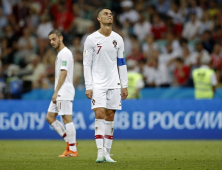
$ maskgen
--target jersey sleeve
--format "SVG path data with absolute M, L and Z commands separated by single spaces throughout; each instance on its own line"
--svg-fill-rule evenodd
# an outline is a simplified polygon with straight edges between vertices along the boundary
M 86 90 L 92 89 L 92 64 L 93 52 L 93 48 L 94 44 L 92 40 L 88 37 L 87 38 L 84 44 L 83 59 L 84 70 L 84 74 L 85 84 Z
M 70 57 L 73 57 L 69 55 L 72 55 L 68 53 L 63 53 L 60 59 L 61 61 L 60 70 L 67 70 L 68 72 L 68 65 L 70 61 Z
M 122 37 L 121 39 L 120 43 L 121 41 L 118 51 L 117 62 L 119 70 L 120 79 L 122 87 L 122 88 L 126 88 L 128 85 L 127 69 L 126 66 L 125 58 L 124 43 Z

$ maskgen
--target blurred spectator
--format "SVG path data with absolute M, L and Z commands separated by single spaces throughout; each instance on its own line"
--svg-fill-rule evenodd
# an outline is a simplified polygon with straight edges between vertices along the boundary
M 83 47 L 81 43 L 80 37 L 77 37 L 77 36 L 73 39 L 72 43 L 73 44 L 69 46 L 69 48 L 71 51 L 73 55 L 74 57 L 77 51 L 82 52 L 83 52 Z
M 124 41 L 125 49 L 125 53 L 126 57 L 130 56 L 132 52 L 132 47 L 134 46 L 138 46 L 139 44 L 137 37 L 134 35 L 129 35 L 129 37 L 127 36 L 126 38 L 124 35 Z
M 146 4 L 145 0 L 138 0 L 133 2 L 135 3 L 134 7 L 135 5 L 135 10 L 139 12 L 146 10 L 145 9 Z
M 48 45 L 48 35 L 50 31 L 54 29 L 54 28 L 51 21 L 49 20 L 49 16 L 44 14 L 41 17 L 41 21 L 37 29 L 38 46 L 38 53 L 40 57 L 42 57 L 44 53 L 45 52 Z
M 211 32 L 209 31 L 205 31 L 202 36 L 202 42 L 204 49 L 206 49 L 210 54 L 213 50 L 213 48 L 215 43 L 213 39 L 212 40 Z
M 152 87 L 169 87 L 171 82 L 171 79 L 168 71 L 166 65 L 162 64 L 159 63 L 157 59 L 152 59 L 153 68 L 152 66 L 152 68 L 147 70 L 149 72 L 145 73 L 145 74 L 147 81 L 145 82 L 149 83 L 145 86 Z
M 146 20 L 151 21 L 153 21 L 153 16 L 157 14 L 158 14 L 158 13 L 155 6 L 153 5 L 149 5 L 149 7 L 148 5 L 146 9 L 145 16 Z
M 179 6 L 176 2 L 172 2 L 171 7 L 172 8 L 168 11 L 167 15 L 168 13 L 168 16 L 172 17 L 173 33 L 178 37 L 180 37 L 183 29 L 183 24 L 185 20 L 185 19 L 184 15 L 183 17 L 179 10 Z
M 192 53 L 191 57 L 196 66 L 200 66 L 202 61 L 203 59 L 203 61 L 211 59 L 210 58 L 210 56 L 207 50 L 204 49 L 202 44 L 201 42 L 197 42 L 196 45 L 196 51 Z
M 207 31 L 212 31 L 214 28 L 214 23 L 212 19 L 210 17 L 207 11 L 205 11 L 203 15 L 203 16 L 200 29 L 199 32 L 200 36 L 201 35 L 206 31 L 209 30 Z
M 182 37 L 179 39 L 180 47 L 183 49 L 185 47 L 189 49 L 190 52 L 193 52 L 194 50 L 194 45 L 189 44 L 187 39 L 186 39 Z
M 54 89 L 55 67 L 56 54 L 55 54 L 54 50 L 50 49 L 49 50 L 48 49 L 43 57 L 43 62 L 45 69 L 46 72 L 45 73 L 42 80 L 41 88 L 46 89 Z
M 122 28 L 121 31 L 123 35 L 124 39 L 125 38 L 127 37 L 128 39 L 130 35 L 134 35 L 135 35 L 136 38 L 138 39 L 138 38 L 135 34 L 133 34 L 133 31 L 129 20 L 127 20 L 122 24 Z
M 120 14 L 119 19 L 120 23 L 124 23 L 127 20 L 129 20 L 131 25 L 132 24 L 133 24 L 139 20 L 139 16 L 138 12 L 133 9 L 132 10 L 133 4 L 134 3 L 130 0 L 123 0 L 120 4 L 121 8 L 122 7 L 123 12 L 124 13 Z
M 217 15 L 218 11 L 216 3 L 216 0 L 210 0 L 209 2 L 209 6 L 210 6 L 208 10 L 209 15 L 213 18 Z
M 18 2 L 14 2 L 12 4 L 12 1 L 6 0 L 1 0 L 0 2 L 0 6 L 1 6 L 3 11 L 3 15 L 8 16 L 12 14 L 12 6 L 16 4 L 17 3 L 19 3 L 20 0 L 14 0 Z
M 166 14 L 168 11 L 170 7 L 170 4 L 168 0 L 157 0 L 154 4 L 158 12 L 161 13 Z
M 66 11 L 72 12 L 72 0 L 58 0 L 52 5 L 51 10 L 51 12 L 54 17 L 55 15 L 56 17 L 57 13 L 61 12 L 61 8 L 60 10 L 61 7 L 61 4 L 63 4 L 65 9 L 66 9 Z
M 183 0 L 181 0 L 180 3 L 180 5 L 179 12 L 184 19 L 184 21 L 187 21 L 188 17 L 188 13 L 189 11 L 188 6 L 188 2 Z
M 190 68 L 194 65 L 195 65 L 196 62 L 194 58 L 192 58 L 192 56 L 187 46 L 184 46 L 182 49 L 182 58 L 185 65 L 190 67 Z
M 28 26 L 30 30 L 31 33 L 36 34 L 36 29 L 38 26 L 40 22 L 40 18 L 39 14 L 40 8 L 40 4 L 36 2 L 33 1 L 35 0 L 30 0 L 32 1 L 28 3 L 30 3 L 30 13 L 28 21 Z
M 176 2 L 172 2 L 171 4 L 171 8 L 170 9 L 167 13 L 167 15 L 173 18 L 173 23 L 176 24 L 183 24 L 184 22 L 184 15 L 183 17 L 181 13 L 180 13 L 178 4 Z
M 49 16 L 45 15 L 42 15 L 41 17 L 41 21 L 37 28 L 37 35 L 39 39 L 47 40 L 48 42 L 48 35 L 50 31 L 54 29 L 52 23 L 49 19 Z
M 196 15 L 195 13 L 191 13 L 190 16 L 190 21 L 185 24 L 184 27 L 182 34 L 183 37 L 189 40 L 194 40 L 198 38 L 199 31 L 201 26 L 201 22 L 200 21 L 196 19 Z
M 50 1 L 48 0 L 41 0 L 41 6 L 40 11 L 40 15 L 47 15 L 52 14 L 50 10 L 51 10 L 52 5 Z
M 42 83 L 42 80 L 44 76 L 46 68 L 45 68 L 44 64 L 41 63 L 40 60 L 39 56 L 35 54 L 33 54 L 30 56 L 30 60 L 31 62 L 24 68 L 28 71 L 33 71 L 31 75 L 24 76 L 23 79 L 24 80 L 33 82 L 32 83 L 32 88 L 40 88 Z
M 139 61 L 144 59 L 144 56 L 140 49 L 140 46 L 139 45 L 135 45 L 132 47 L 132 51 L 130 55 L 128 57 L 127 55 L 127 60 L 132 60 Z
M 154 37 L 156 40 L 165 38 L 166 28 L 166 26 L 162 20 L 161 20 L 159 15 L 154 15 L 153 17 L 153 21 L 151 31 L 153 33 Z
M 26 65 L 27 61 L 28 61 L 31 54 L 34 53 L 35 53 L 36 42 L 37 42 L 35 37 L 33 36 L 31 36 L 29 28 L 28 27 L 23 30 L 23 36 L 20 37 L 18 41 L 17 48 L 18 46 L 18 51 L 16 55 L 15 62 L 15 63 L 20 65 L 21 67 Z
M 222 8 L 221 4 L 218 8 L 217 16 L 215 18 L 215 22 L 214 23 L 215 25 L 219 25 L 222 26 Z
M 10 63 L 14 63 L 14 55 L 17 49 L 17 39 L 18 39 L 11 25 L 9 23 L 7 26 L 6 24 L 5 30 L 5 34 L 4 38 L 2 42 L 2 57 L 3 65 L 5 62 Z
M 31 0 L 29 0 L 29 6 L 31 11 L 35 13 L 39 14 L 41 9 L 41 1 Z
M 154 51 L 158 51 L 158 47 L 159 49 L 157 42 L 156 44 L 152 35 L 148 35 L 146 38 L 146 40 L 144 44 L 143 42 L 142 49 L 144 56 L 148 57 L 150 54 L 151 56 Z
M 176 58 L 175 61 L 175 67 L 173 75 L 174 75 L 174 85 L 179 86 L 184 86 L 187 82 L 189 78 L 190 72 L 190 71 L 189 67 L 185 65 L 182 58 Z
M 197 4 L 197 0 L 190 0 L 190 4 L 189 13 L 195 13 L 197 18 L 197 19 L 201 19 L 203 14 L 203 12 L 201 8 L 201 6 L 200 8 Z
M 3 10 L 1 6 L 0 9 L 0 30 L 1 32 L 3 28 L 8 24 L 7 17 L 3 14 Z
M 221 82 L 221 78 L 222 66 L 222 48 L 220 44 L 215 44 L 213 52 L 211 55 L 212 65 L 214 70 L 215 70 L 218 82 Z
M 217 26 L 216 31 L 213 36 L 213 38 L 216 44 L 217 43 L 218 43 L 222 45 L 222 26 Z
M 176 23 L 173 23 L 173 19 L 172 18 L 168 16 L 168 18 L 167 16 L 165 20 L 166 28 L 166 32 L 169 32 L 173 34 L 175 38 L 180 38 L 183 30 L 183 25 L 178 23 L 174 24 Z
M 134 34 L 139 38 L 137 39 L 141 42 L 143 42 L 143 41 L 147 35 L 151 33 L 151 24 L 147 21 L 145 21 L 143 14 L 144 13 L 140 13 L 139 15 L 140 17 L 138 22 L 134 25 L 133 30 Z
M 147 61 L 144 65 L 142 65 L 140 64 L 139 66 L 135 68 L 135 70 L 143 75 L 143 79 L 145 84 L 145 87 L 149 87 L 152 82 L 153 82 L 152 78 L 153 70 L 152 66 L 150 66 L 150 62 Z
M 21 2 L 13 6 L 13 14 L 12 23 L 15 29 L 18 33 L 19 36 L 21 36 L 23 32 L 23 29 L 28 26 L 29 16 L 30 14 L 30 10 L 28 4 L 28 0 L 21 0 Z
M 79 8 L 75 8 L 74 10 L 75 14 L 75 18 L 74 22 L 76 34 L 80 35 L 84 34 L 89 33 L 93 30 L 94 32 L 94 25 L 93 25 L 94 23 L 90 20 L 80 17 L 80 10 Z
M 174 53 L 175 52 L 178 54 L 176 55 L 181 55 L 181 47 L 179 41 L 176 39 L 175 34 L 171 33 L 172 32 L 167 32 L 166 35 L 166 39 L 167 43 L 172 45 L 172 49 Z M 164 54 L 166 51 L 166 46 L 163 46 L 161 50 Z
M 64 3 L 65 2 L 59 1 L 57 5 L 57 9 L 56 12 L 52 12 L 55 24 L 55 28 L 61 30 L 63 34 L 65 44 L 70 42 L 72 38 L 71 34 L 70 34 L 73 28 L 74 24 L 74 17 L 72 12 L 66 8 L 66 7 Z
M 174 51 L 172 45 L 172 43 L 168 43 L 166 46 L 166 52 L 163 53 L 159 55 L 158 60 L 158 61 L 161 65 L 165 65 L 168 69 L 169 71 L 173 71 L 173 65 L 172 67 L 173 62 L 176 57 L 180 56 L 177 51 Z

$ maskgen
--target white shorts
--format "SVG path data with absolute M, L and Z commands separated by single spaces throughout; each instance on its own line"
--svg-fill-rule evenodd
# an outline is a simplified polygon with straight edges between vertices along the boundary
M 56 104 L 51 101 L 50 106 L 49 104 L 48 112 L 57 113 L 59 114 L 57 115 L 72 115 L 73 111 L 73 102 L 68 100 L 60 100 L 62 101 L 57 101 Z
M 120 88 L 116 89 L 105 89 L 93 88 L 93 94 L 91 102 L 91 109 L 92 109 L 96 108 L 101 107 L 113 110 L 120 110 L 122 109 L 121 94 L 121 90 Z

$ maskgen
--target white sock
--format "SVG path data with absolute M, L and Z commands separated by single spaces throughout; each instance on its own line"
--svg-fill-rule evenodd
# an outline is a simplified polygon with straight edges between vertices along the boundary
M 74 125 L 73 122 L 71 122 L 66 124 L 65 123 L 68 138 L 69 146 L 69 150 L 76 152 L 77 151 L 76 144 L 76 130 Z
M 68 142 L 68 140 L 66 132 L 64 127 L 60 121 L 56 120 L 57 121 L 54 121 L 51 125 L 58 134 L 62 137 L 63 137 L 66 142 Z
M 95 137 L 96 145 L 98 149 L 102 149 L 103 147 L 104 130 L 104 119 L 95 119 Z
M 104 141 L 104 145 L 108 153 L 110 153 L 110 152 L 112 145 L 113 139 L 114 125 L 114 121 L 105 121 L 105 130 Z

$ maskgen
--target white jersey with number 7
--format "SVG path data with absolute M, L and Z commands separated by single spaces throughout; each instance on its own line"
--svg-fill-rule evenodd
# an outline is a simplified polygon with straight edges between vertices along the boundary
M 110 36 L 106 37 L 97 31 L 87 37 L 84 46 L 83 58 L 84 72 L 84 76 L 85 80 L 86 90 L 92 89 L 93 87 L 97 87 L 107 89 L 122 88 L 126 88 L 128 83 L 127 75 L 127 71 L 125 62 L 124 43 L 122 37 L 118 34 L 113 31 L 111 32 Z M 119 71 L 117 70 L 119 66 Z

